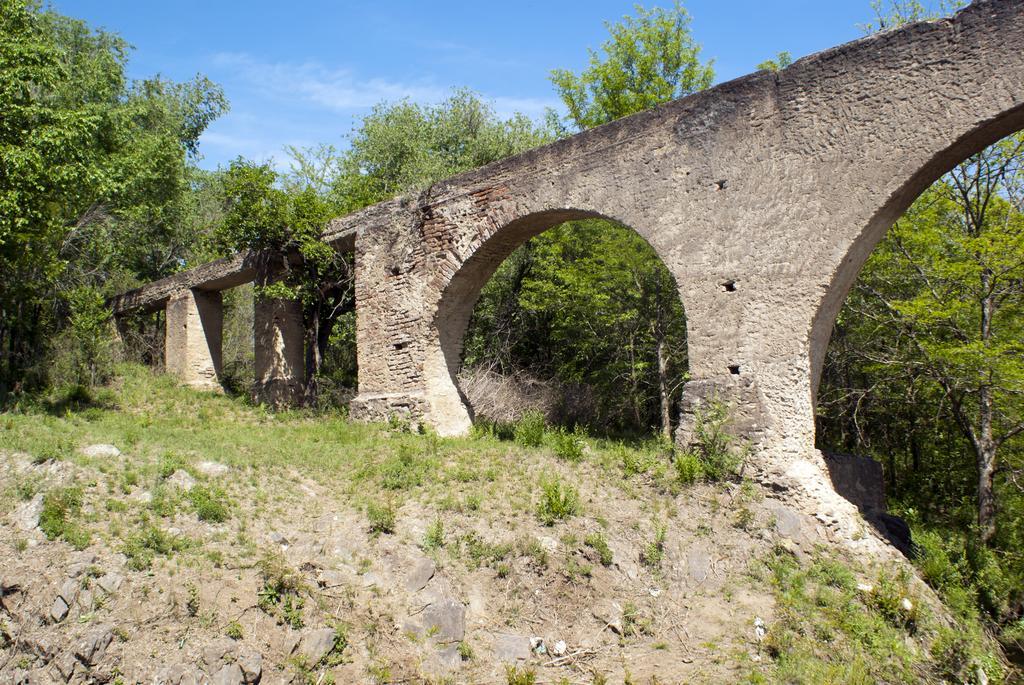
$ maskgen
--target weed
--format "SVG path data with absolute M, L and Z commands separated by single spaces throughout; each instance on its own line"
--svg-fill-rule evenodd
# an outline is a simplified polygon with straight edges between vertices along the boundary
M 474 652 L 470 644 L 465 641 L 461 641 L 458 646 L 458 653 L 462 661 L 471 661 L 474 657 Z
M 570 556 L 566 561 L 563 569 L 563 573 L 569 581 L 574 581 L 581 577 L 586 578 L 592 577 L 592 566 L 580 563 L 575 557 Z
M 516 542 L 515 549 L 519 556 L 528 557 L 537 568 L 545 568 L 548 564 L 548 553 L 537 538 L 530 536 L 523 536 Z
M 660 568 L 662 562 L 664 557 L 664 547 L 667 531 L 667 527 L 663 524 L 657 524 L 655 528 L 654 538 L 649 542 L 645 546 L 641 552 L 640 559 L 647 566 L 652 569 Z
M 370 502 L 367 506 L 367 515 L 370 525 L 370 532 L 377 534 L 390 534 L 395 532 L 397 512 L 393 505 L 389 502 Z
M 733 521 L 733 525 L 738 528 L 749 532 L 752 529 L 756 519 L 754 512 L 746 506 L 741 506 L 736 511 Z
M 187 496 L 191 503 L 199 520 L 214 523 L 224 523 L 229 517 L 229 501 L 225 492 L 220 487 L 209 487 L 201 485 L 196 485 L 189 491 Z
M 382 488 L 389 490 L 406 490 L 422 484 L 428 472 L 433 465 L 432 460 L 416 456 L 411 448 L 402 444 L 396 453 L 384 461 L 379 468 Z
M 122 550 L 128 560 L 126 565 L 133 570 L 145 570 L 150 568 L 156 556 L 171 556 L 174 552 L 184 550 L 188 545 L 188 541 L 165 532 L 150 523 L 140 531 L 126 540 Z
M 521 670 L 514 666 L 506 666 L 506 685 L 535 685 L 537 681 L 537 677 L 536 672 L 532 669 L 525 669 Z
M 241 624 L 236 620 L 232 620 L 227 625 L 224 632 L 225 636 L 233 640 L 242 640 L 244 636 Z
M 187 595 L 186 608 L 189 616 L 195 617 L 198 613 L 200 608 L 200 599 L 198 587 L 191 581 L 187 581 L 185 584 Z
M 638 637 L 642 635 L 649 635 L 653 634 L 653 622 L 651 618 L 643 614 L 637 606 L 631 602 L 624 604 L 622 616 L 623 635 L 627 637 Z
M 475 533 L 471 532 L 461 537 L 461 545 L 470 562 L 469 566 L 474 569 L 483 566 L 487 566 L 501 562 L 511 553 L 513 545 L 505 543 L 490 543 Z
M 599 532 L 595 532 L 586 536 L 584 543 L 595 551 L 598 555 L 600 563 L 604 566 L 610 566 L 613 562 L 613 554 L 603 533 Z
M 45 495 L 43 501 L 43 506 L 38 525 L 49 540 L 63 539 L 78 550 L 84 549 L 89 545 L 91 538 L 90 533 L 81 526 L 75 519 L 81 515 L 83 500 L 83 493 L 80 487 L 66 487 L 52 490 Z
M 676 482 L 682 486 L 690 485 L 700 480 L 704 477 L 704 471 L 701 460 L 697 456 L 691 452 L 684 452 L 676 455 L 673 465 L 675 470 Z
M 578 513 L 580 508 L 578 490 L 571 485 L 563 483 L 556 477 L 542 480 L 540 484 L 541 490 L 541 498 L 537 511 L 538 516 L 545 525 L 552 526 L 558 521 L 566 519 Z
M 257 564 L 261 574 L 262 586 L 257 595 L 257 606 L 266 613 L 277 618 L 279 623 L 287 624 L 294 629 L 301 628 L 304 624 L 302 612 L 304 605 L 304 598 L 299 594 L 306 589 L 301 575 L 290 567 L 280 555 L 269 555 L 263 557 Z
M 531 410 L 524 413 L 520 419 L 516 422 L 513 430 L 515 442 L 525 447 L 539 447 L 542 445 L 546 426 L 546 420 L 542 412 Z
M 438 549 L 444 546 L 445 540 L 444 523 L 438 516 L 434 521 L 427 529 L 423 545 L 425 549 L 430 550 Z

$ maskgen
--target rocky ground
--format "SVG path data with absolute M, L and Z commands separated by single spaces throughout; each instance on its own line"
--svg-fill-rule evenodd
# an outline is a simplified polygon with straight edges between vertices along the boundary
M 217 407 L 203 432 L 185 422 L 179 435 L 159 422 L 179 420 L 157 408 L 147 418 L 131 407 L 85 419 L 11 418 L 0 435 L 18 448 L 0 451 L 0 604 L 0 683 L 98 682 L 131 683 L 580 683 L 775 682 L 780 651 L 771 642 L 773 627 L 780 624 L 780 583 L 764 571 L 767 560 L 784 556 L 797 567 L 813 564 L 829 541 L 828 529 L 747 481 L 677 485 L 654 452 L 592 444 L 578 461 L 562 460 L 547 447 L 527 449 L 493 439 L 446 441 L 375 427 L 372 446 L 341 435 L 338 445 L 304 430 L 291 465 L 279 454 L 261 463 L 259 445 L 301 434 L 279 423 L 260 428 L 262 419 L 222 398 L 196 400 Z M 218 443 L 219 420 L 245 429 Z M 181 439 L 188 449 L 167 451 L 168 441 Z M 337 466 L 310 454 L 337 454 Z M 288 421 L 308 428 L 315 419 L 297 417 Z M 860 579 L 874 574 L 850 560 Z

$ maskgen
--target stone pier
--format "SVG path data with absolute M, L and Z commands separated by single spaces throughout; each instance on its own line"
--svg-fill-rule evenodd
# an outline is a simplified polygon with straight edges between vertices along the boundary
M 305 376 L 304 333 L 301 301 L 256 297 L 254 322 L 255 332 L 255 381 L 253 391 L 254 401 L 276 408 L 299 405 L 304 394 Z
M 222 358 L 222 330 L 223 314 L 221 293 L 187 289 L 171 295 L 166 304 L 165 365 L 167 372 L 175 375 L 186 385 L 200 389 L 221 390 L 220 377 Z

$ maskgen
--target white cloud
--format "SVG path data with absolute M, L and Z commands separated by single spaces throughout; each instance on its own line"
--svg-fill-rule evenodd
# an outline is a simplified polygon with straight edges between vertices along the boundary
M 220 53 L 213 56 L 213 63 L 219 68 L 231 71 L 255 88 L 267 95 L 278 97 L 299 97 L 309 102 L 340 112 L 369 108 L 383 101 L 393 101 L 406 98 L 422 102 L 434 102 L 444 97 L 446 90 L 429 83 L 404 84 L 381 78 L 360 79 L 349 69 L 328 67 L 316 61 L 297 63 L 269 63 L 260 61 L 245 53 Z

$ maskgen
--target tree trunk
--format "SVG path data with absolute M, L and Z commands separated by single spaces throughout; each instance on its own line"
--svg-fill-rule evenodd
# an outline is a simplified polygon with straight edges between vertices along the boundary
M 993 436 L 993 423 L 994 413 L 990 370 L 987 377 L 983 382 L 979 390 L 979 432 L 976 448 L 978 468 L 978 514 L 979 534 L 983 544 L 988 545 L 994 537 L 996 528 L 996 506 L 994 488 L 994 475 L 996 460 L 997 444 Z M 991 339 L 991 326 L 995 305 L 993 297 L 990 292 L 991 274 L 986 268 L 982 273 L 982 292 L 986 293 L 981 304 L 981 338 L 984 345 Z
M 664 338 L 659 336 L 657 343 L 657 356 L 659 389 L 661 413 L 661 428 L 663 436 L 670 442 L 672 438 L 671 423 L 671 398 L 669 388 L 668 368 L 669 364 L 668 354 Z

